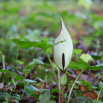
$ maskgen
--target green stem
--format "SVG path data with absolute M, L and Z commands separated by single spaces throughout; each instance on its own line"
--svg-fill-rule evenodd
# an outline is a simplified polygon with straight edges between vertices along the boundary
M 58 90 L 59 98 L 59 103 L 60 103 L 60 92 L 58 83 L 56 75 L 54 68 L 54 67 L 50 58 L 47 52 L 46 53 L 46 54 L 48 58 L 51 65 L 52 69 L 55 79 Z
M 62 103 L 64 103 L 64 86 L 62 86 Z
M 58 67 L 58 81 L 59 93 L 58 91 L 59 95 L 59 103 L 60 103 L 61 98 L 60 95 L 60 72 Z
M 54 72 L 54 67 L 50 58 L 47 52 L 46 53 L 46 54 L 48 58 L 52 68 L 53 72 L 56 82 L 56 83 L 58 87 L 58 83 L 55 71 Z
M 75 80 L 69 93 L 68 100 L 68 102 L 66 103 L 69 103 L 71 94 L 76 83 L 81 74 L 85 71 L 83 70 L 82 70 Z
M 3 68 L 5 71 L 5 55 L 2 55 L 2 56 Z
M 21 100 L 22 100 L 25 90 L 25 82 L 24 84 L 24 88 L 23 92 L 21 96 Z
M 12 76 L 12 81 L 15 87 L 13 88 L 16 89 L 16 85 L 14 80 Z
M 46 81 L 48 77 L 48 75 L 47 75 L 44 81 L 43 82 L 43 83 L 40 89 L 42 89 L 44 85 L 44 84 Z
M 101 92 L 103 88 L 101 88 L 97 98 L 97 101 L 99 99 Z

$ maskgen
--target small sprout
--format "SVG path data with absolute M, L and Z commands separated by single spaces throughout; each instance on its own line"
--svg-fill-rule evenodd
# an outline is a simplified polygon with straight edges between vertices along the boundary
M 73 83 L 73 80 L 69 81 L 72 83 Z

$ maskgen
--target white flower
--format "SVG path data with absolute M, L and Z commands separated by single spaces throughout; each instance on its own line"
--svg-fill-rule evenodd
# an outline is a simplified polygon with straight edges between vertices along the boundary
M 68 32 L 65 26 L 61 17 L 60 16 L 61 22 L 61 24 L 59 32 L 57 36 L 54 40 L 53 42 L 56 43 L 60 41 L 65 41 L 62 43 L 60 43 L 54 46 L 53 47 L 53 58 L 56 65 L 63 71 L 65 71 L 67 68 L 71 60 L 73 51 L 73 45 L 72 40 L 69 33 Z

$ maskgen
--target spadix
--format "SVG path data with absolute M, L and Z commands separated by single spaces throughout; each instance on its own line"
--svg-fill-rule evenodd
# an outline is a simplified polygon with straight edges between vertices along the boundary
M 61 17 L 60 16 L 61 22 L 61 24 L 59 32 L 57 36 L 54 40 L 53 42 L 56 43 L 60 41 L 65 41 L 54 46 L 53 47 L 53 58 L 56 65 L 63 71 L 65 71 L 67 68 L 71 60 L 73 51 L 73 45 L 72 40 L 69 33 L 68 32 L 65 26 Z

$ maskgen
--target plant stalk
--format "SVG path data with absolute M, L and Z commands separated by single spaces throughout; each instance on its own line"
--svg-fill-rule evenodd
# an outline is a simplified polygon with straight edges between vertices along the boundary
M 59 103 L 60 103 L 61 98 L 60 93 L 60 72 L 58 67 L 58 83 L 59 93 L 58 91 L 59 95 Z
M 67 103 L 69 103 L 71 94 L 76 83 L 81 74 L 85 71 L 83 70 L 82 70 L 75 80 L 69 93 L 68 99 Z
M 103 88 L 101 88 L 97 98 L 98 101 Z
M 43 82 L 43 83 L 40 89 L 42 89 L 44 85 L 44 84 L 46 81 L 48 77 L 48 75 L 47 75 L 44 81 Z
M 24 83 L 24 88 L 23 92 L 21 96 L 21 100 L 22 100 L 25 90 L 25 85 Z
M 47 52 L 46 53 L 48 58 L 52 68 L 53 72 L 56 82 L 57 86 L 58 84 L 58 83 L 55 71 L 54 72 L 54 67 L 49 56 Z
M 64 86 L 62 86 L 62 103 L 64 103 Z
M 54 68 L 54 67 L 50 58 L 47 52 L 46 53 L 46 54 L 48 58 L 52 68 L 55 79 L 58 90 L 59 99 L 59 103 L 60 103 L 60 91 L 57 79 L 56 74 Z
M 3 68 L 5 71 L 5 55 L 2 55 L 2 56 Z

